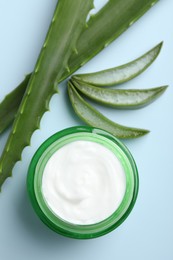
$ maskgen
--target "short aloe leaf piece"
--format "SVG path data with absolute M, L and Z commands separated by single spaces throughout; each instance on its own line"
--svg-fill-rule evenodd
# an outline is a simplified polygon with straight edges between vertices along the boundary
M 97 86 L 111 86 L 123 83 L 132 79 L 140 74 L 150 66 L 157 57 L 160 52 L 162 46 L 162 42 L 156 46 L 152 49 L 140 57 L 126 64 L 116 67 L 110 69 L 104 70 L 98 72 L 85 74 L 74 75 L 72 78 L 75 80 L 79 80 L 84 82 L 90 84 Z
M 82 33 L 77 42 L 75 50 L 71 55 L 68 61 L 68 68 L 69 69 L 65 68 L 59 81 L 59 82 L 70 76 L 74 72 L 107 46 L 120 35 L 146 12 L 156 3 L 159 1 L 157 0 L 135 0 L 115 0 L 117 1 L 110 0 L 97 14 L 92 16 L 89 20 L 87 26 L 83 29 Z M 8 94 L 15 99 L 18 89 L 16 88 L 17 89 L 12 92 Z M 6 106 L 6 110 L 10 113 L 11 107 Z M 22 99 L 22 93 L 17 97 Z M 23 88 L 27 88 L 27 84 L 24 86 L 22 81 Z M 0 111 L 2 108 L 2 113 L 4 113 L 3 108 L 4 107 L 0 107 Z M 16 111 L 18 110 L 18 106 L 16 103 Z M 12 121 L 11 117 L 8 122 Z M 42 88 L 39 85 L 38 88 Z
M 73 80 L 71 80 L 76 89 L 86 96 L 87 97 L 97 102 L 106 106 L 108 106 L 120 109 L 134 109 L 141 108 L 151 103 L 164 93 L 168 86 L 163 86 L 154 88 L 144 89 L 107 89 L 93 86 L 86 83 L 81 82 Z
M 75 112 L 85 123 L 91 126 L 100 128 L 107 131 L 116 137 L 126 139 L 132 138 L 136 138 L 144 135 L 148 133 L 149 131 L 147 130 L 129 127 L 124 126 L 116 123 L 110 120 L 93 107 L 82 98 L 76 90 L 71 82 L 68 82 L 68 91 L 71 102 Z
M 14 90 L 4 98 L 4 99 L 0 105 L 0 133 L 1 133 L 9 126 L 10 126 L 13 121 L 18 109 L 24 94 L 28 83 L 30 78 L 30 75 L 27 75 L 22 83 Z
M 48 109 L 49 101 L 53 94 L 57 92 L 57 84 L 59 81 L 64 70 L 68 70 L 68 60 L 72 52 L 76 47 L 76 42 L 80 34 L 86 23 L 86 19 L 89 12 L 93 6 L 93 0 L 86 1 L 80 0 L 73 1 L 65 0 L 59 0 L 53 17 L 52 22 L 36 65 L 29 82 L 14 122 L 11 133 L 8 139 L 0 160 L 0 187 L 7 177 L 11 176 L 13 167 L 14 167 L 15 163 L 21 159 L 21 154 L 25 146 L 29 145 L 32 133 L 39 128 L 41 117 Z

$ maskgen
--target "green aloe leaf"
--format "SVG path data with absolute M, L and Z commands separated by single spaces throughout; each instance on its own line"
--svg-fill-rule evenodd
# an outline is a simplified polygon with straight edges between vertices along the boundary
M 126 64 L 120 66 L 105 70 L 100 71 L 93 73 L 74 75 L 71 79 L 78 80 L 79 80 L 92 85 L 99 86 L 111 86 L 123 83 L 132 79 L 140 74 L 150 66 L 157 57 L 160 52 L 162 46 L 162 42 L 140 57 Z
M 23 82 L 13 91 L 5 97 L 5 98 L 0 104 L 0 133 L 2 133 L 7 127 L 11 125 L 11 124 L 14 120 L 16 114 L 19 107 L 24 94 L 28 83 L 30 78 L 30 75 L 27 75 Z
M 91 126 L 100 128 L 109 132 L 113 135 L 119 138 L 126 138 L 124 139 L 132 138 L 136 138 L 144 135 L 148 133 L 149 131 L 147 130 L 129 127 L 123 126 L 114 122 L 110 120 L 93 107 L 82 98 L 76 90 L 71 82 L 68 82 L 68 91 L 71 102 L 74 110 L 77 115 L 87 124 Z
M 87 97 L 103 105 L 121 109 L 134 109 L 143 107 L 150 104 L 151 103 L 164 93 L 168 86 L 163 86 L 154 88 L 144 89 L 108 89 L 96 87 L 92 85 L 71 79 L 72 82 L 76 89 L 86 96 Z

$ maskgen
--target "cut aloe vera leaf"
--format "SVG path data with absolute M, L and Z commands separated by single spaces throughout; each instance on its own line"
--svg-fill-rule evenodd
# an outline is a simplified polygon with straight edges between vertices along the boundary
M 71 102 L 75 112 L 85 123 L 91 126 L 100 128 L 107 131 L 116 137 L 126 139 L 132 138 L 136 138 L 144 135 L 148 133 L 149 132 L 148 130 L 129 127 L 124 126 L 116 123 L 112 121 L 106 117 L 88 103 L 81 97 L 74 87 L 71 82 L 68 82 L 68 91 Z
M 163 86 L 154 88 L 144 89 L 124 89 L 126 90 L 120 89 L 107 89 L 93 86 L 86 83 L 80 82 L 75 80 L 71 80 L 76 89 L 86 96 L 87 97 L 103 105 L 121 109 L 135 109 L 143 107 L 150 104 L 151 103 L 155 100 L 162 94 L 164 93 L 168 86 Z
M 9 127 L 14 120 L 14 118 L 16 114 L 22 99 L 26 89 L 26 87 L 29 81 L 30 77 L 30 75 L 27 75 L 22 83 L 20 83 L 20 85 L 4 98 L 4 99 L 0 105 L 0 133 L 1 133 L 8 127 Z
M 78 80 L 97 86 L 102 86 L 106 87 L 107 86 L 111 86 L 123 83 L 132 79 L 140 74 L 150 66 L 157 57 L 160 52 L 162 46 L 162 42 L 156 46 L 146 53 L 140 57 L 126 64 L 120 66 L 105 70 L 100 71 L 93 73 L 81 74 L 75 75 L 74 74 L 73 79 Z

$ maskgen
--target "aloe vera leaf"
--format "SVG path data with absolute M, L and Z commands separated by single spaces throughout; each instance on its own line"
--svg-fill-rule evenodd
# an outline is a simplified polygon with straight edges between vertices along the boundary
M 83 31 L 77 42 L 76 53 L 72 54 L 68 62 L 68 66 L 69 70 L 65 69 L 59 81 L 63 80 L 69 76 L 80 67 L 83 65 L 120 35 L 131 25 L 153 6 L 158 0 L 153 1 L 149 0 L 113 0 L 107 3 L 98 13 L 90 18 L 86 28 Z M 12 94 L 11 92 L 10 95 L 14 95 L 15 99 L 15 90 Z M 10 113 L 10 107 L 6 109 L 8 109 Z M 17 111 L 17 105 L 16 108 Z M 4 111 L 1 112 L 4 113 Z
M 14 120 L 14 118 L 16 114 L 20 104 L 23 96 L 25 92 L 27 84 L 28 84 L 30 77 L 30 75 L 27 75 L 24 80 L 18 87 L 5 97 L 3 101 L 0 104 L 0 133 L 2 133 Z
M 155 100 L 162 94 L 164 93 L 168 86 L 163 86 L 154 88 L 144 89 L 108 89 L 96 87 L 92 85 L 71 79 L 72 82 L 76 89 L 86 96 L 87 97 L 103 105 L 121 109 L 131 109 L 140 108 L 150 104 L 151 103 Z
M 88 83 L 92 85 L 99 86 L 111 86 L 123 83 L 132 79 L 140 74 L 150 66 L 157 57 L 160 52 L 162 46 L 162 42 L 156 46 L 146 53 L 140 57 L 126 64 L 120 66 L 105 70 L 100 71 L 93 73 L 74 75 L 72 78 Z
M 82 98 L 74 87 L 71 82 L 68 82 L 68 91 L 71 102 L 75 112 L 84 122 L 91 126 L 100 128 L 107 131 L 116 137 L 121 138 L 126 138 L 124 139 L 131 138 L 136 138 L 144 135 L 148 133 L 149 131 L 147 130 L 129 127 L 124 126 L 116 123 L 110 120 L 93 107 Z
M 49 101 L 52 96 L 57 90 L 57 84 L 62 74 L 62 72 L 68 68 L 68 59 L 71 53 L 76 46 L 76 42 L 78 37 L 86 23 L 86 19 L 90 9 L 93 7 L 93 0 L 86 1 L 80 0 L 73 1 L 65 0 L 59 0 L 44 44 L 30 80 L 20 106 L 9 137 L 6 144 L 0 160 L 0 187 L 7 177 L 11 176 L 13 167 L 17 161 L 21 159 L 21 154 L 25 146 L 29 145 L 31 136 L 34 131 L 39 128 L 41 117 L 48 108 Z

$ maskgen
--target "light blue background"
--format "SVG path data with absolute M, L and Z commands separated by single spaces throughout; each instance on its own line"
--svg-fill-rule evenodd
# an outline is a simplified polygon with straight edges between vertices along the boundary
M 173 260 L 173 248 L 172 244 L 173 238 L 173 166 L 173 155 L 172 151 L 173 143 L 173 115 L 173 17 L 172 13 L 173 7 L 173 0 L 162 0 L 119 38 L 82 68 L 78 72 L 85 72 L 94 71 L 125 63 L 139 56 L 163 40 L 164 44 L 161 53 L 156 61 L 148 70 L 138 77 L 125 84 L 124 88 L 146 88 L 169 84 L 169 88 L 161 98 L 146 108 L 133 111 L 119 111 L 98 106 L 101 111 L 112 119 L 122 124 L 150 129 L 151 133 L 144 137 L 134 140 L 124 141 L 132 153 L 137 163 L 140 177 L 140 189 L 138 199 L 134 209 L 128 218 L 118 229 L 103 237 L 92 240 L 83 241 L 64 238 L 51 231 L 38 219 L 33 210 L 27 196 L 25 184 L 28 165 L 35 151 L 44 140 L 54 133 L 66 127 L 83 124 L 74 114 L 68 100 L 65 82 L 60 87 L 60 94 L 53 97 L 50 104 L 50 111 L 45 114 L 41 122 L 41 130 L 35 132 L 32 138 L 31 145 L 24 150 L 22 157 L 22 162 L 17 163 L 13 172 L 13 177 L 7 180 L 3 186 L 0 196 L 0 259 L 5 260 L 56 259 L 67 260 L 91 259 L 148 260 Z M 32 71 L 48 28 L 57 0 L 32 0 L 26 1 L 20 0 L 8 1 L 0 0 L 0 100 L 19 83 L 28 72 Z M 0 137 L 0 149 L 1 151 L 8 135 L 7 132 Z M 95 2 L 99 8 L 105 1 L 100 0 Z

